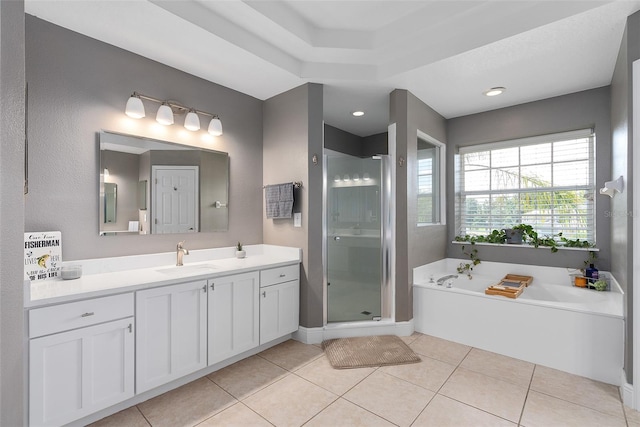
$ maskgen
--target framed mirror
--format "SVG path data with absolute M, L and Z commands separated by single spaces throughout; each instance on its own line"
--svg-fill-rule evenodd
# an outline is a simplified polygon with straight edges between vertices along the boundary
M 228 231 L 229 158 L 227 153 L 135 136 L 104 131 L 99 133 L 99 197 L 100 205 L 99 212 L 100 236 L 107 236 L 127 234 L 157 234 Z M 117 187 L 117 203 L 115 192 Z

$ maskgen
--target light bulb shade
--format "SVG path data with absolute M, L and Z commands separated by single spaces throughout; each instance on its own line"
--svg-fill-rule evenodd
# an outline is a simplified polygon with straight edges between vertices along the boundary
M 126 105 L 125 114 L 130 117 L 138 119 L 145 117 L 145 111 L 143 103 L 141 99 L 137 95 L 132 95 L 128 100 Z
M 174 122 L 174 118 L 173 113 L 171 107 L 167 104 L 162 104 L 157 112 L 156 119 L 157 122 L 163 125 L 172 125 Z
M 187 130 L 194 131 L 198 131 L 200 128 L 200 121 L 198 115 L 192 110 L 193 111 L 189 111 L 185 118 L 184 125 L 184 126 Z
M 211 121 L 208 127 L 208 133 L 209 133 L 214 136 L 220 136 L 223 134 L 222 125 L 220 120 L 218 117 L 214 117 Z

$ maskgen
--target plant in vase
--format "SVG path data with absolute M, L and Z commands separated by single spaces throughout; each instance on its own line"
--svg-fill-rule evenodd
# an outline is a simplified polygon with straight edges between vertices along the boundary
M 247 251 L 243 250 L 243 246 L 241 242 L 239 240 L 236 246 L 236 258 L 245 258 L 246 256 L 246 252 Z

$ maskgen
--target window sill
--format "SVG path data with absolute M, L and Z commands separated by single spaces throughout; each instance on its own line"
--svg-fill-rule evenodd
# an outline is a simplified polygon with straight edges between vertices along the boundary
M 550 246 L 540 246 L 537 248 L 531 245 L 525 244 L 507 244 L 480 242 L 473 243 L 465 241 L 452 241 L 451 244 L 463 245 L 486 246 L 502 247 L 517 248 L 522 248 L 537 249 L 550 250 Z M 569 247 L 557 246 L 558 250 L 569 251 L 586 251 L 599 252 L 599 249 L 596 247 L 587 248 L 573 247 Z

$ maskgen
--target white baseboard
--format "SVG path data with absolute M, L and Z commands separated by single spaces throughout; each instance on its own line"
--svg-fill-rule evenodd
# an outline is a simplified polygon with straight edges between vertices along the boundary
M 323 327 L 307 328 L 301 326 L 298 331 L 294 333 L 293 338 L 301 342 L 308 344 L 318 344 L 327 339 L 343 338 L 376 335 L 386 335 L 407 336 L 411 335 L 414 331 L 413 319 L 406 322 L 396 322 L 383 320 L 379 321 L 332 324 Z
M 626 374 L 623 368 L 621 379 L 620 394 L 622 399 L 622 403 L 632 409 L 637 410 L 635 407 L 634 390 L 633 385 L 628 383 L 626 380 Z

